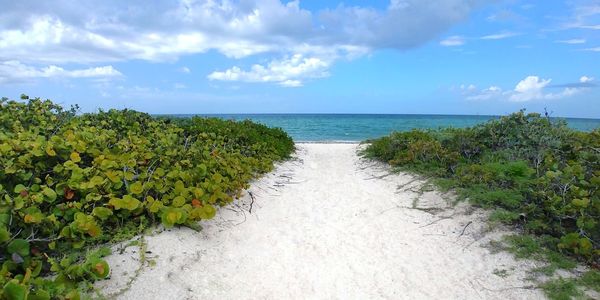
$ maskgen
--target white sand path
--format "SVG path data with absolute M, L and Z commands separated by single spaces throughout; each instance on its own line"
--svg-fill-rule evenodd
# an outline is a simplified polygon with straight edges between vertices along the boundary
M 109 257 L 112 271 L 111 279 L 97 284 L 107 293 L 121 299 L 529 299 L 544 298 L 540 290 L 528 288 L 532 284 L 524 279 L 531 263 L 515 260 L 507 253 L 492 253 L 485 247 L 492 238 L 499 238 L 501 232 L 487 232 L 483 212 L 470 210 L 467 205 L 452 207 L 436 192 L 417 193 L 416 188 L 424 184 L 405 174 L 387 175 L 388 170 L 380 164 L 362 160 L 356 154 L 357 144 L 299 144 L 297 159 L 283 163 L 272 173 L 253 184 L 250 190 L 255 200 L 247 194 L 228 208 L 221 209 L 215 219 L 201 223 L 204 228 L 200 233 L 184 228 L 165 231 L 145 238 L 148 260 L 137 276 L 133 276 L 139 264 L 137 247 L 130 247 Z M 129 288 L 124 289 L 131 277 Z M 252 202 L 252 213 L 248 212 Z

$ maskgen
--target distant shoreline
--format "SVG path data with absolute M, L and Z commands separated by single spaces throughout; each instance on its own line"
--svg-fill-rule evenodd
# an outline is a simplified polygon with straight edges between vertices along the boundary
M 388 135 L 392 132 L 403 132 L 417 129 L 424 130 L 446 128 L 463 128 L 475 126 L 494 120 L 499 120 L 500 116 L 466 115 L 420 115 L 398 114 L 211 114 L 199 115 L 187 114 L 185 115 L 155 115 L 160 118 L 185 119 L 195 116 L 204 117 L 211 117 L 235 121 L 249 120 L 271 127 L 279 127 L 285 131 L 297 142 L 358 142 L 377 138 Z M 570 128 L 588 132 L 600 127 L 600 119 L 568 118 L 558 118 L 550 118 L 554 122 L 565 121 Z
M 394 113 L 172 113 L 164 114 L 151 114 L 149 115 L 160 117 L 191 117 L 195 116 L 206 117 L 221 117 L 234 116 L 238 117 L 253 116 L 277 117 L 278 116 L 302 116 L 306 117 L 315 116 L 328 117 L 326 116 L 337 117 L 357 116 L 372 117 L 383 117 L 387 116 L 392 117 L 437 117 L 441 118 L 448 117 L 455 117 L 459 118 L 463 117 L 474 118 L 500 118 L 509 114 L 501 115 L 471 114 L 428 114 Z M 551 119 L 579 120 L 600 121 L 600 118 L 561 116 L 550 116 Z
M 324 140 L 322 141 L 294 141 L 295 144 L 334 144 L 332 145 L 339 144 L 359 144 L 362 142 L 360 141 L 353 141 L 333 140 Z

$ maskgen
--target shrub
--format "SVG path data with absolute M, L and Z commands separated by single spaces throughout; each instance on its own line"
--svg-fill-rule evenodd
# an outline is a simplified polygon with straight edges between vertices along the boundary
M 65 110 L 50 101 L 23 97 L 27 104 L 3 98 L 0 102 L 0 219 L 0 277 L 1 297 L 19 299 L 36 296 L 41 299 L 58 298 L 75 299 L 82 282 L 105 278 L 109 273 L 109 267 L 102 258 L 106 253 L 83 256 L 89 247 L 107 242 L 127 231 L 135 234 L 151 224 L 161 223 L 165 226 L 191 225 L 199 220 L 213 218 L 218 206 L 226 205 L 246 187 L 251 179 L 272 169 L 274 161 L 288 157 L 294 148 L 293 141 L 281 129 L 273 129 L 247 121 L 239 122 L 197 118 L 186 120 L 159 119 L 131 110 L 113 110 L 75 116 L 76 108 Z
M 588 133 L 569 129 L 564 122 L 521 111 L 474 127 L 462 129 L 445 129 L 422 131 L 398 132 L 371 142 L 364 152 L 365 156 L 381 160 L 402 168 L 443 179 L 447 188 L 451 182 L 462 197 L 470 199 L 473 203 L 486 207 L 499 208 L 494 215 L 495 220 L 503 220 L 511 224 L 520 219 L 525 223 L 524 228 L 532 233 L 556 237 L 556 247 L 563 252 L 591 262 L 599 262 L 600 253 L 600 128 Z

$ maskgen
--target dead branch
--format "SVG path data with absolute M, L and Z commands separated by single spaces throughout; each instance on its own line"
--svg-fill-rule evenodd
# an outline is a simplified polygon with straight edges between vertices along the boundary
M 446 219 L 448 219 L 452 218 L 453 215 L 449 215 L 451 216 L 445 216 L 437 219 L 425 225 L 419 226 L 419 228 L 421 228 L 429 226 L 434 224 L 438 222 L 439 221 Z
M 378 176 L 374 176 L 367 178 L 363 179 L 365 180 L 382 179 L 389 176 L 396 174 L 394 173 L 389 173 L 382 175 Z
M 473 223 L 472 221 L 469 221 L 464 227 L 462 230 L 461 234 L 457 237 L 459 238 L 464 235 L 465 231 L 466 231 L 467 227 Z
M 255 198 L 252 192 L 250 191 L 248 191 L 248 193 L 251 199 L 249 210 L 250 215 L 252 212 L 253 205 L 255 200 Z

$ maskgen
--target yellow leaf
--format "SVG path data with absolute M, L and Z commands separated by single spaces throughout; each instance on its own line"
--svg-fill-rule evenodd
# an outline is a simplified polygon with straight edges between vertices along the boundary
M 51 144 L 48 144 L 46 147 L 45 151 L 47 155 L 52 156 L 52 157 L 57 155 L 56 154 L 56 153 Z
M 35 219 L 32 215 L 28 214 L 26 216 L 25 214 L 24 221 L 26 223 L 35 223 Z
M 114 183 L 119 182 L 120 180 L 119 173 L 116 171 L 108 170 L 110 171 L 106 171 L 105 174 L 110 181 Z
M 172 223 L 176 223 L 179 219 L 180 217 L 180 213 L 175 211 L 172 211 L 168 213 L 167 217 L 168 221 Z
M 590 201 L 589 198 L 584 198 L 582 199 L 573 199 L 571 203 L 575 206 L 577 207 L 584 208 L 588 206 Z
M 91 237 L 95 237 L 101 234 L 101 229 L 95 224 L 92 225 L 91 224 L 87 231 L 87 232 Z
M 158 201 L 153 201 L 150 205 L 148 209 L 149 211 L 153 213 L 157 213 L 163 206 L 162 202 Z
M 70 159 L 74 162 L 76 163 L 81 161 L 81 158 L 79 154 L 80 153 L 74 152 L 73 151 L 70 155 Z

